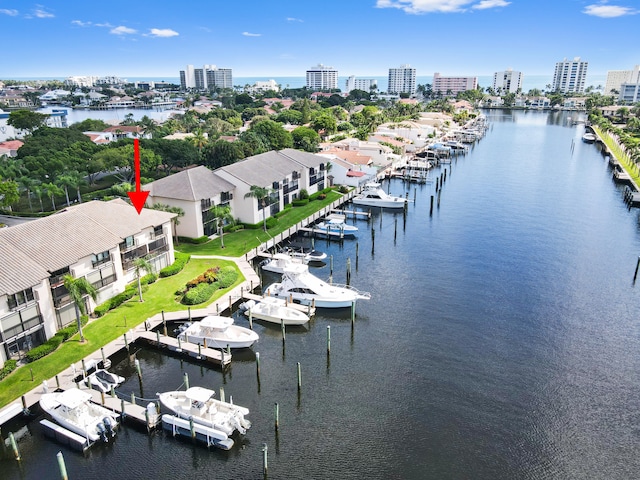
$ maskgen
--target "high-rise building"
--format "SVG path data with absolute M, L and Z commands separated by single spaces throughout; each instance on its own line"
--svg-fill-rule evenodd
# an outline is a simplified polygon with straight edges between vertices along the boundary
M 575 57 L 572 61 L 566 58 L 561 62 L 556 63 L 552 86 L 553 90 L 563 93 L 580 93 L 584 92 L 588 63 L 585 61 L 581 61 L 580 57 Z
M 306 72 L 306 87 L 313 90 L 330 90 L 338 88 L 338 71 L 332 67 L 325 66 L 319 63 L 317 66 L 309 68 Z
M 445 77 L 436 72 L 433 77 L 432 91 L 436 94 L 456 96 L 457 93 L 477 89 L 477 77 Z
M 346 93 L 350 92 L 353 90 L 362 90 L 369 93 L 372 89 L 377 89 L 377 79 L 363 79 L 357 78 L 352 75 L 347 78 L 345 82 L 346 86 Z
M 608 71 L 604 92 L 605 95 L 610 95 L 614 93 L 614 90 L 619 93 L 621 89 L 621 85 L 625 83 L 638 83 L 640 80 L 640 65 L 636 65 L 634 70 L 624 70 Z
M 192 65 L 187 65 L 186 70 L 180 71 L 180 82 L 182 90 L 193 88 L 199 90 L 212 90 L 216 88 L 232 88 L 232 69 L 219 68 L 214 65 L 204 65 L 203 68 L 196 68 Z
M 398 94 L 403 93 L 414 94 L 416 91 L 416 68 L 411 68 L 409 64 L 405 64 L 397 68 L 390 68 L 388 78 L 388 93 Z
M 523 74 L 518 71 L 513 71 L 510 67 L 507 70 L 494 73 L 493 82 L 493 89 L 502 93 L 515 93 L 522 88 Z

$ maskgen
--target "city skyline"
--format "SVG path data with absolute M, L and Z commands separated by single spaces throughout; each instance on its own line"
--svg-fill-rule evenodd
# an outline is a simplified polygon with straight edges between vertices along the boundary
M 262 4 L 239 10 L 234 4 L 224 2 L 214 7 L 201 0 L 192 0 L 179 5 L 179 12 L 171 6 L 131 4 L 116 0 L 106 9 L 81 9 L 78 1 L 63 2 L 59 0 L 40 4 L 5 2 L 0 10 L 0 25 L 6 37 L 12 39 L 13 51 L 4 73 L 5 78 L 24 77 L 64 77 L 72 75 L 173 77 L 188 64 L 212 64 L 233 70 L 234 77 L 265 76 L 304 76 L 307 69 L 321 63 L 332 66 L 343 76 L 383 76 L 400 64 L 410 63 L 420 77 L 438 72 L 446 76 L 481 76 L 511 68 L 527 75 L 552 75 L 557 61 L 578 56 L 589 62 L 589 75 L 604 75 L 607 71 L 629 69 L 639 62 L 640 50 L 618 45 L 611 39 L 620 38 L 621 32 L 634 32 L 639 12 L 628 0 L 610 1 L 578 0 L 571 2 L 504 0 L 356 0 L 352 2 L 325 1 L 321 6 L 286 0 L 275 4 Z

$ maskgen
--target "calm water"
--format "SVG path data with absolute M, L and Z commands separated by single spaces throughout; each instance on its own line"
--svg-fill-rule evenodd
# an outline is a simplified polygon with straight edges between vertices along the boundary
M 253 351 L 235 356 L 231 369 L 226 373 L 144 350 L 137 352 L 143 371 L 142 388 L 127 357 L 115 369 L 129 378 L 120 391 L 153 398 L 155 392 L 179 387 L 186 371 L 192 384 L 224 389 L 236 403 L 250 407 L 253 427 L 231 452 L 212 450 L 156 432 L 152 436 L 125 425 L 113 446 L 97 446 L 85 457 L 44 438 L 36 421 L 23 428 L 19 444 L 24 461 L 20 467 L 10 458 L 0 461 L 1 479 L 58 478 L 55 454 L 62 449 L 70 478 L 221 478 L 254 479 L 262 477 L 262 443 L 269 445 L 269 478 L 414 479 L 635 479 L 640 468 L 638 376 L 638 304 L 632 279 L 640 247 L 638 210 L 627 211 L 598 147 L 580 142 L 583 127 L 571 127 L 566 114 L 492 112 L 488 115 L 492 126 L 486 137 L 448 169 L 439 207 L 429 216 L 429 196 L 435 193 L 433 185 L 410 187 L 410 198 L 417 194 L 404 225 L 402 214 L 377 214 L 369 224 L 358 220 L 359 259 L 355 270 L 356 240 L 340 244 L 317 241 L 315 246 L 334 255 L 334 282 L 344 282 L 346 258 L 353 263 L 352 284 L 373 294 L 372 301 L 359 303 L 354 330 L 347 311 L 316 316 L 308 329 L 289 330 L 284 351 L 279 329 L 258 325 L 261 374 L 258 384 Z M 274 402 L 280 404 L 280 434 L 274 434 Z M 302 393 L 297 395 L 296 361 L 302 365 Z M 326 355 L 326 326 L 331 325 L 331 356 Z M 404 193 L 404 183 L 393 181 L 391 192 Z M 327 279 L 330 265 L 313 272 Z M 375 252 L 371 244 L 371 227 L 375 228 Z

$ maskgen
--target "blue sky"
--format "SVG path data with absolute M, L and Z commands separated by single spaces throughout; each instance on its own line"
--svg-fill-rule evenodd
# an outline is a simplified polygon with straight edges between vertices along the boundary
M 39 77 L 61 77 L 73 75 L 115 75 L 123 77 L 176 77 L 186 64 L 211 64 L 233 69 L 234 77 L 263 76 L 304 76 L 306 69 L 319 63 L 335 67 L 341 76 L 356 75 L 361 77 L 386 75 L 389 68 L 407 63 L 416 68 L 418 75 L 487 75 L 510 67 L 530 75 L 552 75 L 555 62 L 578 56 L 589 62 L 589 75 L 604 74 L 609 70 L 627 70 L 640 63 L 640 47 L 636 39 L 640 17 L 640 1 L 631 0 L 328 0 L 313 2 L 305 0 L 245 1 L 196 0 L 143 2 L 112 0 L 106 2 L 52 1 L 39 4 L 16 0 L 0 0 L 0 23 L 5 53 L 0 78 Z

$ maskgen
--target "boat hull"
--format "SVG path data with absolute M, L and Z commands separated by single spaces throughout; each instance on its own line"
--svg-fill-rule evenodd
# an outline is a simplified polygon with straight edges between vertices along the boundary
M 252 319 L 257 319 L 276 324 L 293 325 L 303 325 L 309 322 L 309 316 L 299 311 L 284 305 L 269 303 L 273 300 L 282 301 L 274 297 L 268 297 L 252 306 L 244 312 L 247 315 L 251 315 Z
M 399 198 L 393 201 L 389 200 L 381 201 L 373 199 L 362 199 L 355 198 L 351 201 L 355 205 L 373 207 L 384 208 L 399 209 L 404 208 L 405 204 L 405 200 Z

